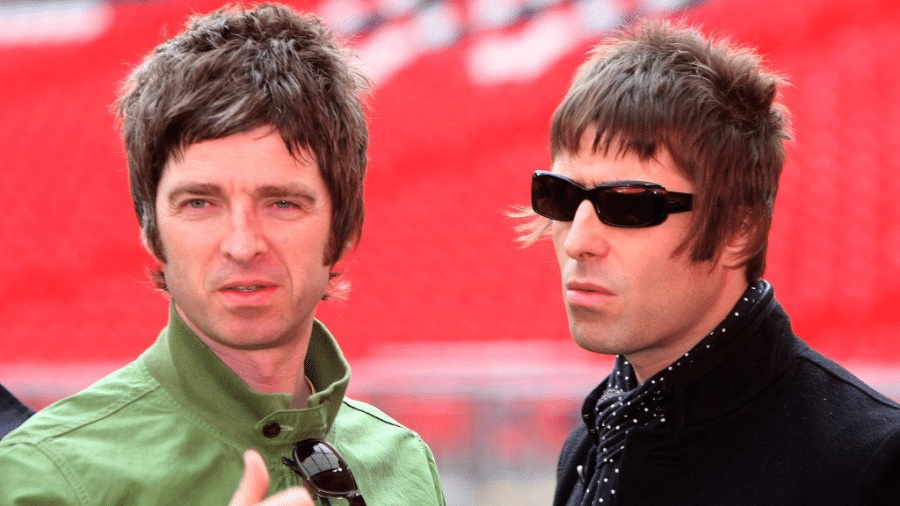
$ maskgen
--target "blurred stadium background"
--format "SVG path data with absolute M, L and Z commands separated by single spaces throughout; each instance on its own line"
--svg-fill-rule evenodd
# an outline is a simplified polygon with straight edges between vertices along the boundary
M 900 398 L 900 108 L 900 4 L 894 0 L 312 0 L 287 3 L 318 13 L 355 47 L 377 87 L 371 102 L 371 162 L 367 188 L 367 221 L 361 246 L 342 266 L 354 288 L 348 300 L 324 303 L 318 315 L 338 337 L 354 368 L 352 395 L 372 402 L 422 434 L 438 458 L 451 505 L 550 504 L 555 458 L 585 395 L 608 371 L 610 359 L 590 356 L 569 341 L 554 259 L 548 244 L 518 250 L 505 209 L 528 201 L 529 172 L 548 166 L 548 119 L 590 46 L 612 28 L 640 15 L 677 16 L 759 49 L 771 67 L 786 74 L 794 85 L 783 91 L 796 130 L 777 205 L 767 274 L 801 337 L 890 396 Z M 36 409 L 80 389 L 141 353 L 165 323 L 167 302 L 150 285 L 127 190 L 125 162 L 110 109 L 117 87 L 129 69 L 167 34 L 177 33 L 190 13 L 214 10 L 222 0 L 144 1 L 61 0 L 0 2 L 0 244 L 5 266 L 0 277 L 0 382 Z

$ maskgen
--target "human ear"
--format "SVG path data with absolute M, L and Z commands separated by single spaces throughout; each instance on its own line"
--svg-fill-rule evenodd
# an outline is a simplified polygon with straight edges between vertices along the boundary
M 746 264 L 751 255 L 748 249 L 750 246 L 753 228 L 748 219 L 744 219 L 742 224 L 739 230 L 732 234 L 725 244 L 722 253 L 722 257 L 723 265 L 730 268 L 739 268 Z
M 153 245 L 153 243 L 146 228 L 142 228 L 140 237 L 141 239 L 141 244 L 143 248 L 153 259 L 158 265 L 162 266 L 166 263 L 162 252 L 157 252 Z
M 345 259 L 349 253 L 355 249 L 356 243 L 352 240 L 349 239 L 344 242 L 339 255 L 337 261 L 340 261 Z

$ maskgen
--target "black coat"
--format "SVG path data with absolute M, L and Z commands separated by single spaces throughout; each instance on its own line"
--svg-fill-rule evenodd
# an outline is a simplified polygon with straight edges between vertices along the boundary
M 830 505 L 900 506 L 900 406 L 873 390 L 841 367 L 811 349 L 793 334 L 787 315 L 770 294 L 758 316 L 723 349 L 708 368 L 671 383 L 667 392 L 670 404 L 665 428 L 632 428 L 619 463 L 620 472 L 616 489 L 617 506 L 727 506 Z M 593 442 L 584 423 L 580 423 L 569 437 L 560 457 L 554 506 L 579 506 L 585 488 L 576 467 L 584 464 Z M 597 388 L 605 389 L 606 380 Z
M 0 384 L 0 439 L 16 428 L 34 414 L 34 411 L 23 404 L 4 387 Z

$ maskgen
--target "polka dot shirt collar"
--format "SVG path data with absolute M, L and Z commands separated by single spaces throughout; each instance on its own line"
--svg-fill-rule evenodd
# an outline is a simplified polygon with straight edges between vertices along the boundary
M 606 506 L 614 504 L 617 480 L 620 470 L 618 462 L 626 444 L 626 437 L 632 429 L 642 427 L 665 427 L 667 420 L 666 385 L 689 373 L 703 363 L 716 359 L 715 349 L 733 332 L 744 327 L 749 316 L 769 287 L 767 282 L 760 280 L 750 286 L 726 318 L 698 344 L 673 363 L 643 383 L 639 385 L 632 367 L 624 357 L 618 355 L 613 369 L 606 381 L 606 389 L 598 388 L 585 400 L 583 416 L 589 432 L 595 443 L 585 465 L 578 467 L 579 476 L 585 484 L 585 491 L 582 502 L 582 506 L 597 505 Z

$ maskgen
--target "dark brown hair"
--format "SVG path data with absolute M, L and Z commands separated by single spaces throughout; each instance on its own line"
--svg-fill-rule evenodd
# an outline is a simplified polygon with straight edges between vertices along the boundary
M 315 16 L 300 14 L 280 4 L 265 4 L 249 10 L 230 7 L 190 19 L 182 33 L 156 47 L 128 77 L 117 104 L 128 161 L 131 195 L 145 242 L 158 259 L 165 261 L 155 210 L 156 192 L 166 164 L 193 143 L 220 138 L 270 125 L 281 135 L 291 155 L 298 156 L 300 148 L 313 153 L 333 203 L 331 234 L 323 263 L 334 264 L 346 248 L 358 244 L 364 219 L 363 186 L 367 161 L 368 130 L 362 98 L 369 89 L 369 81 L 353 67 L 351 54 L 337 42 L 329 29 Z M 153 275 L 160 288 L 166 288 L 161 270 Z
M 645 160 L 653 157 L 663 147 L 695 189 L 693 224 L 679 252 L 690 248 L 691 259 L 697 263 L 715 258 L 729 239 L 739 232 L 746 233 L 745 262 L 748 281 L 760 278 L 765 270 L 768 237 L 779 180 L 785 158 L 784 141 L 790 138 L 787 110 L 776 101 L 777 87 L 785 83 L 783 78 L 764 69 L 757 53 L 724 40 L 708 40 L 698 30 L 658 20 L 645 20 L 620 31 L 593 50 L 588 61 L 580 67 L 565 98 L 552 116 L 550 139 L 552 161 L 561 155 L 578 153 L 584 132 L 593 127 L 597 131 L 591 148 L 596 152 L 635 153 Z M 520 227 L 522 243 L 531 243 L 548 231 L 549 221 L 528 213 L 517 214 L 530 220 Z

